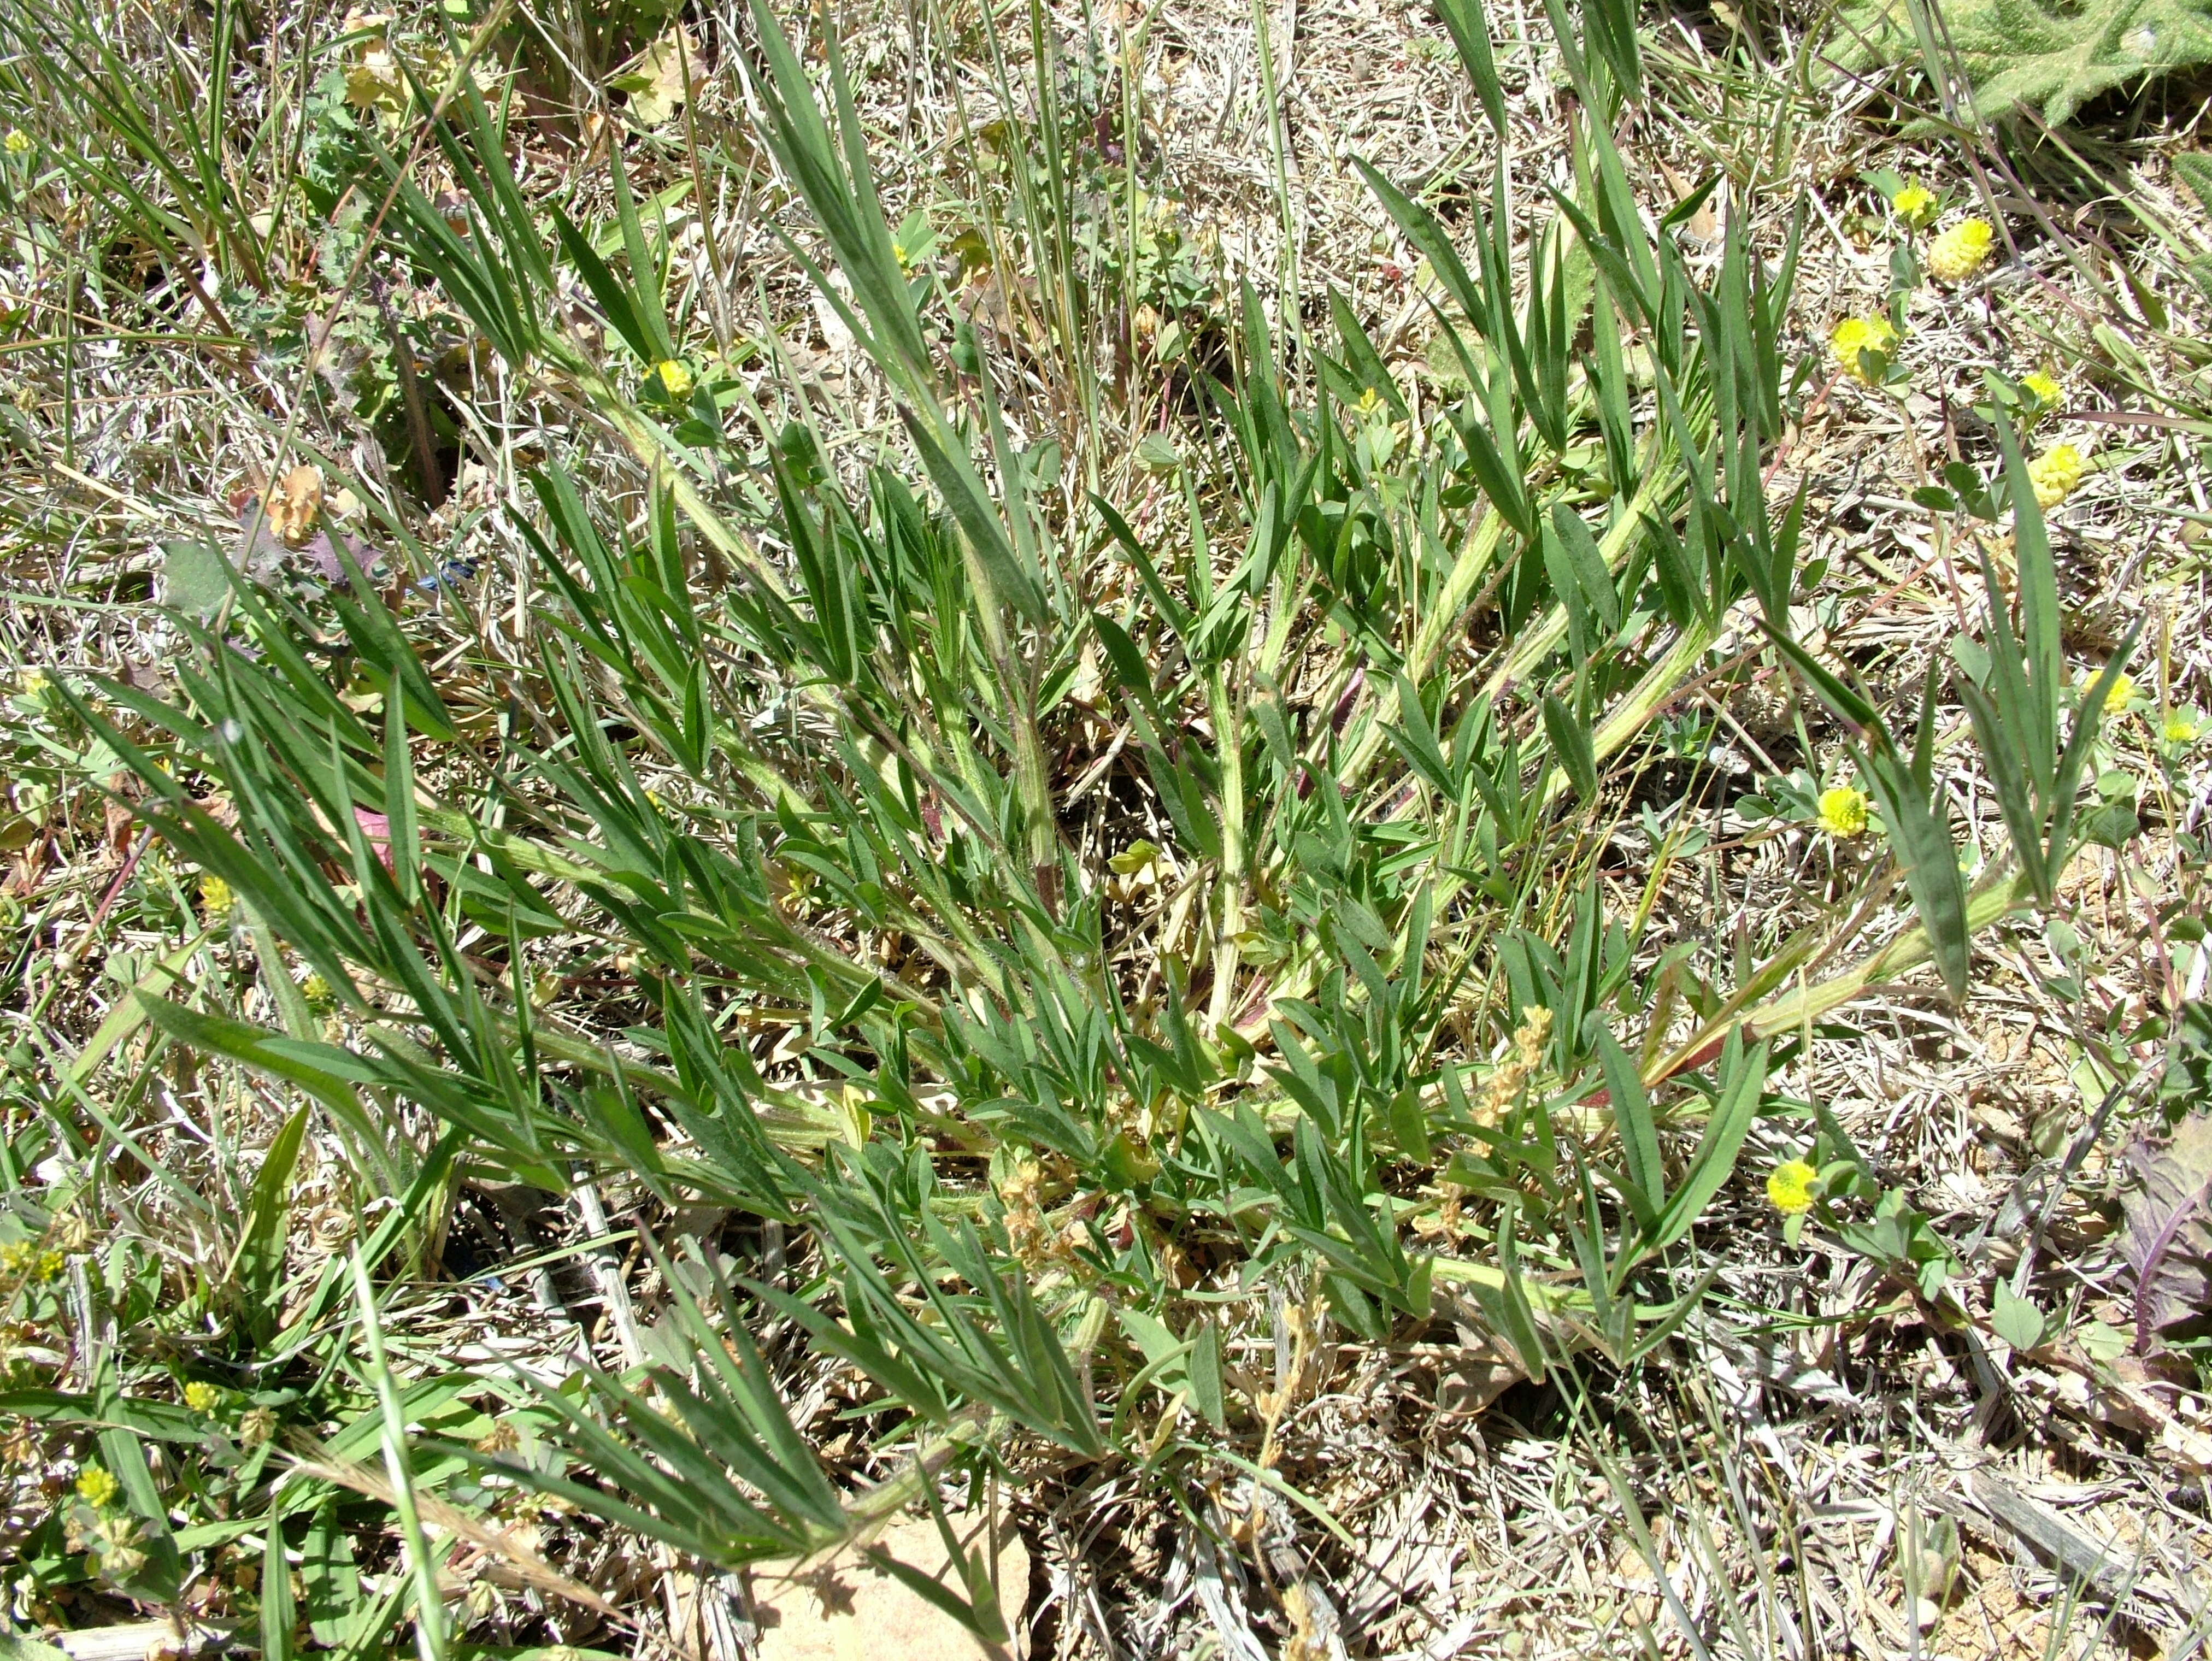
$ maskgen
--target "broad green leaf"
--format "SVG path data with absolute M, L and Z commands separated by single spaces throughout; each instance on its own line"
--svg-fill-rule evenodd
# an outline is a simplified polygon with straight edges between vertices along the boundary
M 2045 1319 L 2033 1301 L 2016 1295 L 2003 1280 L 1997 1281 L 1992 1294 L 1991 1325 L 1998 1337 L 2017 1351 L 2030 1352 L 2040 1347 L 2045 1331 Z

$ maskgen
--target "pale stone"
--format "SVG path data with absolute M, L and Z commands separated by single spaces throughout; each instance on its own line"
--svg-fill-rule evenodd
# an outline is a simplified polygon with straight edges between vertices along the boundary
M 763 1661 L 1023 1661 L 1023 1621 L 1030 1572 L 1028 1554 L 1018 1533 L 1001 1519 L 994 1580 L 1000 1611 L 1014 1640 L 1010 1645 L 987 1645 L 902 1582 L 852 1551 L 793 1577 L 789 1565 L 765 1564 L 754 1568 L 749 1579 Z M 926 1517 L 900 1519 L 884 1530 L 875 1542 L 898 1561 L 938 1579 L 958 1594 L 963 1584 L 950 1567 L 937 1524 Z M 988 1519 L 954 1517 L 951 1523 L 965 1552 L 988 1551 Z

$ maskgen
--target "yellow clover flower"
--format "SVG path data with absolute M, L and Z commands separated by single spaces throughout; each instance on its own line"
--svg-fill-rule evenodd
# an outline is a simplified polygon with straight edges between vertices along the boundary
M 198 1413 L 210 1413 L 221 1403 L 222 1393 L 216 1387 L 204 1381 L 193 1380 L 185 1385 L 183 1392 L 184 1400 L 188 1408 Z
M 113 1503 L 121 1492 L 119 1480 L 99 1464 L 87 1464 L 77 1478 L 75 1489 L 80 1497 L 96 1509 L 102 1509 Z
M 2178 746 L 2193 745 L 2203 730 L 2192 712 L 2177 711 L 2168 715 L 2161 724 L 2161 734 L 2166 743 Z
M 681 361 L 672 359 L 660 361 L 656 367 L 655 372 L 663 387 L 670 397 L 680 401 L 688 397 L 695 384 L 695 379 L 690 368 Z
M 2055 407 L 2063 398 L 2063 387 L 2057 379 L 2044 372 L 2037 371 L 2024 376 L 2020 383 L 2021 390 L 2031 397 L 2038 405 L 2046 409 Z
M 4 149 L 9 155 L 21 155 L 29 153 L 33 147 L 34 142 L 27 132 L 19 127 L 10 129 L 4 137 Z
M 2079 485 L 2086 471 L 2086 463 L 2078 450 L 2069 443 L 2056 444 L 2029 464 L 2028 472 L 2039 507 L 2049 509 L 2065 500 Z
M 0 1249 L 0 1273 L 33 1283 L 42 1283 L 59 1278 L 67 1266 L 63 1252 L 41 1248 L 35 1241 L 15 1242 Z
M 2136 694 L 2136 687 L 2130 675 L 2123 670 L 2115 676 L 2106 694 L 2102 710 L 2106 716 L 2116 715 L 2123 712 Z
M 1813 1166 L 1801 1159 L 1791 1159 L 1777 1167 L 1766 1180 L 1766 1192 L 1771 1203 L 1786 1216 L 1808 1211 L 1816 1197 L 1818 1173 Z
M 235 894 L 228 882 L 217 876 L 207 875 L 202 877 L 199 886 L 199 894 L 204 912 L 210 920 L 227 917 L 236 906 Z
M 1892 199 L 1892 208 L 1901 220 L 1916 228 L 1923 227 L 1934 220 L 1938 206 L 1935 193 L 1922 185 L 1913 184 L 1901 188 Z
M 1830 835 L 1843 840 L 1853 840 L 1865 833 L 1869 823 L 1869 798 L 1863 791 L 1848 785 L 1841 785 L 1825 790 L 1818 799 L 1818 819 L 1821 828 Z
M 1851 317 L 1838 324 L 1830 337 L 1831 349 L 1843 373 L 1867 385 L 1875 385 L 1886 372 L 1899 340 L 1897 330 L 1886 319 L 1879 317 Z
M 1987 221 L 1972 217 L 1938 234 L 1929 246 L 1926 270 L 1936 281 L 1948 285 L 1960 283 L 1973 276 L 1987 262 L 1994 246 L 1995 232 Z

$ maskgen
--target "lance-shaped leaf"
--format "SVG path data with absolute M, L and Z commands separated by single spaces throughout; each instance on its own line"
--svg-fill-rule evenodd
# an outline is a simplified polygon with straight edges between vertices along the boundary
M 1802 646 L 1769 626 L 1768 633 L 1777 649 L 1842 718 L 1858 729 L 1862 742 L 1852 748 L 1879 803 L 1939 972 L 1953 998 L 1963 998 L 1968 990 L 1970 955 L 1965 891 L 1951 827 L 1948 799 L 1937 788 L 1932 773 L 1936 680 L 1933 667 L 1927 680 L 1912 751 L 1909 756 L 1901 751 L 1869 701 L 1818 663 Z

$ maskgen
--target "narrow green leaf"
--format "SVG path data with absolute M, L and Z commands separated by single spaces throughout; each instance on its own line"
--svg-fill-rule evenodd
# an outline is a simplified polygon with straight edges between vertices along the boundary
M 1667 1197 L 1665 1172 L 1658 1143 L 1652 1107 L 1634 1064 L 1607 1030 L 1597 1033 L 1597 1050 L 1607 1089 L 1609 1107 L 1620 1142 L 1631 1188 L 1626 1191 L 1632 1209 L 1648 1236 L 1655 1232 L 1659 1214 Z
M 263 1661 L 291 1661 L 296 1614 L 282 1515 L 272 1510 L 264 1539 L 261 1588 L 261 1645 Z
M 1474 87 L 1494 134 L 1502 141 L 1507 135 L 1506 104 L 1490 42 L 1487 21 L 1480 0 L 1438 0 L 1436 9 L 1446 26 L 1461 61 Z
M 957 449 L 943 439 L 951 438 L 908 408 L 901 412 L 923 464 L 960 527 L 976 561 L 987 591 L 1000 605 L 1010 606 L 1039 627 L 1050 621 L 1045 594 L 1036 575 L 1021 564 L 1004 523 L 963 448 Z
M 2021 629 L 2033 717 L 2020 736 L 2028 743 L 2033 779 L 2051 779 L 2057 758 L 2059 699 L 2066 678 L 2056 571 L 2044 519 L 2027 467 L 2009 421 L 1999 421 L 1998 435 L 2014 516 L 2014 544 Z
M 1555 757 L 1578 794 L 1586 801 L 1595 799 L 1599 786 L 1594 744 L 1589 730 L 1559 698 L 1547 694 L 1542 703 L 1543 722 Z
M 387 693 L 385 762 L 385 801 L 386 846 L 393 882 L 402 903 L 412 906 L 420 897 L 422 858 L 415 797 L 405 684 L 395 679 Z
M 1740 1152 L 1756 1117 L 1764 1091 L 1768 1051 L 1763 1043 L 1745 1056 L 1739 1040 L 1732 1035 L 1724 1050 L 1722 1064 L 1723 1088 L 1679 1190 L 1668 1199 L 1651 1240 L 1654 1249 L 1665 1250 L 1686 1235 L 1733 1173 Z
M 1865 771 L 1890 829 L 1892 846 L 1900 863 L 1939 973 L 1953 998 L 1963 998 L 1968 991 L 1970 949 L 1963 883 L 1946 801 L 1923 791 L 1912 772 L 1884 737 L 1869 753 Z
M 1620 626 L 1620 601 L 1602 553 L 1585 523 L 1564 503 L 1555 503 L 1553 509 L 1549 526 L 1564 568 L 1571 574 L 1571 588 L 1580 593 L 1582 604 L 1603 624 L 1608 633 Z
M 240 1291 L 252 1317 L 272 1327 L 276 1311 L 272 1304 L 277 1279 L 283 1269 L 286 1245 L 281 1231 L 289 1211 L 295 1173 L 310 1112 L 302 1105 L 287 1118 L 270 1143 L 253 1185 L 243 1229 L 226 1276 Z
M 1195 1325 L 1188 1368 L 1193 1403 L 1207 1422 L 1218 1430 L 1227 1428 L 1219 1331 L 1210 1318 L 1201 1317 Z

